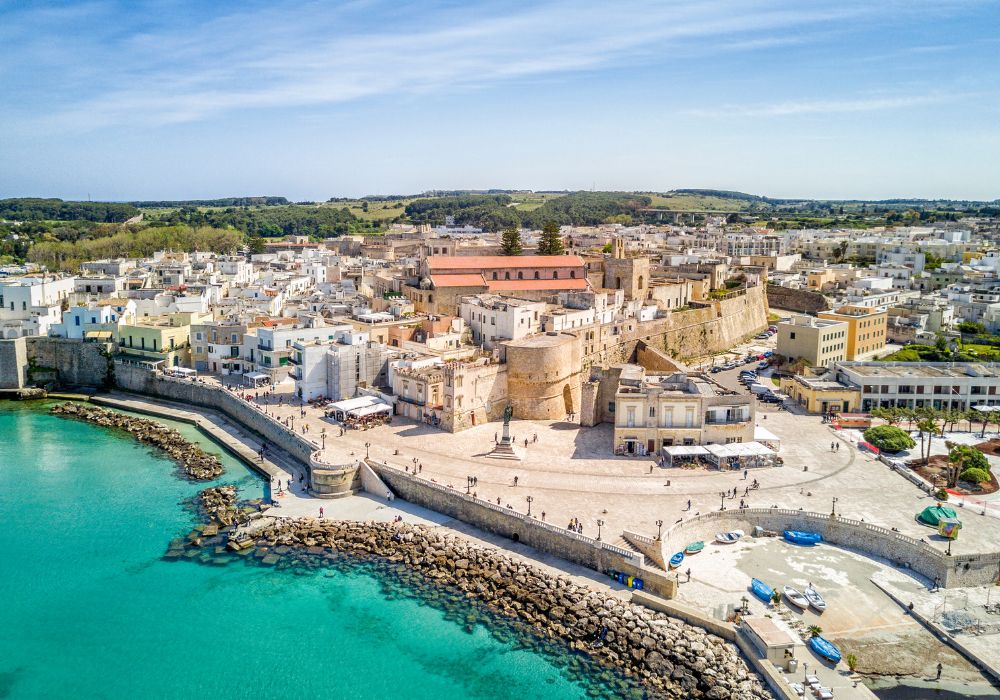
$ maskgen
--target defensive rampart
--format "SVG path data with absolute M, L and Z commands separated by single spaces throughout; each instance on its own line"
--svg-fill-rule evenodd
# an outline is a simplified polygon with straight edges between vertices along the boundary
M 482 530 L 520 542 L 542 551 L 601 572 L 613 569 L 643 580 L 645 589 L 665 597 L 672 597 L 676 591 L 676 576 L 647 567 L 642 554 L 576 533 L 479 498 L 407 473 L 398 468 L 370 460 L 368 464 L 399 497 L 470 524 Z
M 822 294 L 813 290 L 787 288 L 776 285 L 767 285 L 767 292 L 768 304 L 772 307 L 780 309 L 805 313 L 816 313 L 830 309 L 829 300 Z
M 334 497 L 360 490 L 360 481 L 356 464 L 335 465 L 326 462 L 319 456 L 320 446 L 295 432 L 230 391 L 188 379 L 168 377 L 145 367 L 119 360 L 115 362 L 114 374 L 117 386 L 123 390 L 178 402 L 217 410 L 269 441 L 276 444 L 308 468 L 310 477 L 310 490 L 315 496 Z
M 767 530 L 780 533 L 784 530 L 796 530 L 820 533 L 826 542 L 865 554 L 884 559 L 898 566 L 911 569 L 942 587 L 951 588 L 995 583 L 1000 563 L 1000 553 L 949 556 L 926 543 L 881 526 L 851 519 L 788 509 L 750 508 L 709 513 L 689 519 L 671 528 L 666 534 L 666 541 L 679 545 L 694 540 L 711 540 L 717 532 L 741 529 L 749 533 L 757 526 Z

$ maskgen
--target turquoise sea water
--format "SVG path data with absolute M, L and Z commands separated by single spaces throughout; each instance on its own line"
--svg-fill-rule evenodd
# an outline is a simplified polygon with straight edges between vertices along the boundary
M 128 437 L 90 425 L 47 415 L 40 404 L 0 403 L 0 698 L 263 698 L 578 698 L 612 691 L 567 669 L 582 662 L 579 657 L 536 651 L 515 635 L 500 635 L 494 625 L 464 625 L 419 597 L 385 595 L 378 574 L 360 566 L 346 571 L 311 572 L 268 569 L 237 562 L 225 567 L 161 560 L 169 539 L 188 533 L 195 519 L 190 500 L 202 487 L 179 480 L 172 464 Z M 223 454 L 228 473 L 219 481 L 237 483 L 244 498 L 260 497 L 265 484 L 232 457 Z M 185 425 L 182 432 L 221 452 Z

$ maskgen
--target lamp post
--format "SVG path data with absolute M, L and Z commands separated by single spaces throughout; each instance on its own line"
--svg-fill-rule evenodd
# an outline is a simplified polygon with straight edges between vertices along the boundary
M 658 531 L 657 540 L 661 540 L 662 528 L 663 523 L 662 519 L 659 519 L 655 521 L 658 528 Z
M 952 555 L 951 547 L 952 549 L 952 544 L 953 540 L 949 538 L 946 553 L 947 557 Z
M 366 459 L 370 458 L 369 457 L 370 442 L 366 442 L 365 444 L 366 452 Z
M 721 503 L 720 507 L 720 511 L 722 511 L 726 510 L 726 508 L 724 504 L 726 496 L 726 492 L 720 492 Z
M 748 613 L 748 607 L 749 599 L 745 595 L 741 597 L 742 606 L 741 610 L 744 615 Z
M 324 427 L 321 432 L 322 447 L 325 451 L 325 444 L 326 430 Z
M 832 510 L 831 515 L 832 517 L 836 517 L 836 503 L 840 500 L 836 497 L 832 497 Z
M 531 495 L 526 496 L 526 498 L 528 506 L 527 515 L 530 516 L 531 514 L 531 505 L 534 499 Z
M 601 528 L 605 523 L 606 522 L 602 519 L 598 519 L 597 522 L 598 531 L 597 538 L 596 538 L 599 542 L 601 539 Z

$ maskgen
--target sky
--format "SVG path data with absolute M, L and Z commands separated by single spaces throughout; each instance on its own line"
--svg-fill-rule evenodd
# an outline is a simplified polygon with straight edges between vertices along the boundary
M 360 0 L 343 2 L 115 0 L 44 2 L 0 0 L 0 194 L 103 200 L 176 199 L 271 195 L 318 202 L 337 196 L 416 193 L 433 189 L 642 190 L 713 187 L 779 197 L 842 198 L 920 197 L 993 200 L 1000 197 L 1000 4 L 983 0 L 536 0 L 532 2 Z

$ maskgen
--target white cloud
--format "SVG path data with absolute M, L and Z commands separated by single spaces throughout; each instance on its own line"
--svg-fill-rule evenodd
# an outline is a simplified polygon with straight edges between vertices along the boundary
M 117 124 L 153 125 L 197 121 L 236 110 L 337 104 L 385 94 L 461 89 L 515 79 L 667 59 L 674 53 L 751 51 L 797 41 L 812 28 L 822 31 L 832 23 L 871 13 L 870 4 L 857 2 L 790 4 L 777 1 L 710 0 L 705 2 L 662 2 L 626 0 L 615 3 L 552 0 L 520 10 L 454 8 L 428 11 L 417 19 L 393 14 L 392 8 L 359 1 L 330 10 L 323 6 L 298 8 L 282 5 L 220 17 L 212 21 L 138 33 L 110 47 L 93 47 L 93 57 L 110 87 L 97 98 L 52 114 L 53 127 L 86 129 Z M 385 19 L 378 30 L 358 29 L 359 17 L 367 12 Z
M 689 110 L 685 113 L 691 116 L 724 118 L 737 117 L 779 117 L 804 115 L 883 111 L 923 106 L 961 100 L 972 96 L 967 94 L 955 94 L 933 93 L 934 94 L 895 96 L 872 96 L 856 98 L 824 100 L 807 99 L 803 100 L 777 102 L 772 104 L 745 105 L 741 104 L 721 105 L 712 109 Z

